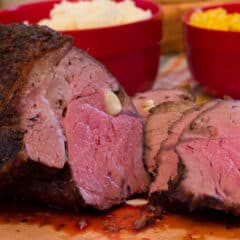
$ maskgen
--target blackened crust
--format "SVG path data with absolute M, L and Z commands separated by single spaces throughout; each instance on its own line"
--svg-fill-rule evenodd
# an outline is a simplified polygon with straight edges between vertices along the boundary
M 0 24 L 0 92 L 0 109 L 2 109 L 4 105 L 8 104 L 14 94 L 18 89 L 22 83 L 21 78 L 23 77 L 24 71 L 26 71 L 33 60 L 42 56 L 47 52 L 61 47 L 64 43 L 72 41 L 70 37 L 63 36 L 52 30 L 46 27 L 34 25 L 32 27 L 22 24 L 18 24 L 4 25 Z
M 1 189 L 7 185 L 11 180 L 9 177 L 8 173 L 10 169 L 20 161 L 22 161 L 21 158 L 21 151 L 23 147 L 23 140 L 22 142 L 23 137 L 23 133 L 18 128 L 12 127 L 1 127 L 0 130 L 0 189 Z M 15 161 L 16 159 L 17 157 L 19 161 Z
M 8 171 L 5 175 L 9 180 L 8 185 L 1 189 L 1 193 L 0 200 L 13 199 L 31 202 L 36 202 L 48 205 L 48 206 L 60 209 L 79 211 L 81 207 L 86 205 L 79 192 L 76 186 L 71 177 L 71 173 L 68 164 L 61 170 L 50 167 L 45 166 L 40 163 L 31 161 L 27 161 L 19 166 L 15 166 L 10 172 Z
M 36 59 L 41 57 L 48 52 L 59 48 L 68 42 L 71 46 L 71 38 L 69 37 L 63 36 L 52 30 L 46 27 L 42 27 L 35 25 L 31 27 L 23 24 L 18 24 L 4 25 L 0 24 L 0 102 L 0 165 L 1 171 L 7 171 L 12 165 L 14 160 L 16 160 L 18 152 L 23 149 L 23 144 L 22 140 L 23 136 L 22 131 L 19 127 L 19 118 L 15 107 L 17 104 L 17 94 L 27 82 L 27 75 Z M 0 186 L 3 181 L 0 180 Z
M 2 127 L 0 130 L 0 167 L 5 164 L 5 162 L 9 159 L 13 159 L 22 148 L 23 144 L 22 141 L 23 133 L 18 129 L 10 128 L 6 127 Z

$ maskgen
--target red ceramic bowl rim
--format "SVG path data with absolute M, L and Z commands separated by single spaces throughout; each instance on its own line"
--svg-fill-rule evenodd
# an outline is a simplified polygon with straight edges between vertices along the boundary
M 162 18 L 162 10 L 161 5 L 150 0 L 131 0 L 134 2 L 143 2 L 149 4 L 153 7 L 156 8 L 156 12 L 154 14 L 151 10 L 152 14 L 153 15 L 149 18 L 143 20 L 135 21 L 137 22 L 132 22 L 125 24 L 116 25 L 104 27 L 91 28 L 70 30 L 57 30 L 60 32 L 66 34 L 70 34 L 74 32 L 82 32 L 87 31 L 87 32 L 91 31 L 102 30 L 108 30 L 120 27 L 124 27 L 132 25 L 139 24 L 150 21 L 154 19 Z M 61 0 L 52 0 L 48 1 L 40 1 L 32 3 L 29 3 L 18 5 L 14 7 L 6 8 L 1 10 L 0 12 L 6 12 L 15 10 L 19 9 L 18 8 L 31 6 L 40 4 L 41 3 L 61 2 Z M 152 9 L 150 8 L 149 8 L 150 10 Z
M 238 2 L 231 2 L 233 3 L 228 3 L 218 4 L 210 5 L 202 7 L 198 7 L 191 9 L 185 13 L 182 17 L 182 23 L 188 27 L 188 28 L 197 29 L 200 31 L 214 32 L 218 32 L 224 34 L 228 34 L 228 35 L 232 34 L 236 35 L 236 34 L 240 35 L 240 31 L 228 31 L 222 30 L 210 29 L 198 27 L 194 26 L 189 23 L 190 16 L 194 13 L 200 10 L 205 11 L 209 9 L 217 8 L 220 7 L 224 8 L 230 6 L 236 6 L 236 5 L 240 7 L 240 3 Z M 240 11 L 239 12 L 240 14 Z

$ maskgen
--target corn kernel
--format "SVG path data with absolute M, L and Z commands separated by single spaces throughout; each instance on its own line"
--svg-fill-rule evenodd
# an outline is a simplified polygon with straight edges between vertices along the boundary
M 240 13 L 227 13 L 226 9 L 220 8 L 214 8 L 216 9 L 211 9 L 204 11 L 199 10 L 192 14 L 190 18 L 190 24 L 194 26 L 204 28 L 217 30 L 234 31 L 239 31 L 240 29 Z

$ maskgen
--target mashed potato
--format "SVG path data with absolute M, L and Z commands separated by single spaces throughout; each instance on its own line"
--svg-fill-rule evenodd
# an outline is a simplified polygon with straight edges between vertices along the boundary
M 214 8 L 216 9 L 212 9 L 204 11 L 198 11 L 192 14 L 190 20 L 190 24 L 197 27 L 212 29 L 218 30 L 235 31 L 239 31 L 240 29 L 240 14 L 238 13 L 231 13 L 233 14 L 227 13 L 226 9 L 220 8 Z
M 91 0 L 93 1 L 88 1 L 70 2 L 64 1 L 59 4 L 56 4 L 50 13 L 50 19 L 45 19 L 41 20 L 38 24 L 42 25 L 46 25 L 56 30 L 62 30 L 85 29 L 92 28 L 109 26 L 114 25 L 124 24 L 150 18 L 152 14 L 150 10 L 144 10 L 135 6 L 134 2 L 130 0 L 126 0 L 118 3 L 111 0 Z

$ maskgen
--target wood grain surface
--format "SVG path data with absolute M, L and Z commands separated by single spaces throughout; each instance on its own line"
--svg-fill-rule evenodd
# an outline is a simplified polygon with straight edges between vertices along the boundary
M 161 219 L 158 218 L 151 222 L 143 229 L 136 230 L 136 222 L 141 220 L 144 212 L 143 208 L 137 208 L 126 206 L 122 206 L 112 211 L 100 214 L 88 213 L 72 215 L 40 209 L 26 207 L 22 208 L 20 204 L 13 206 L 8 204 L 4 210 L 1 206 L 0 213 L 0 239 L 3 240 L 85 240 L 128 240 L 132 239 L 139 240 L 182 240 L 195 239 L 218 240 L 229 239 L 233 240 L 240 239 L 240 228 L 238 219 L 233 219 L 228 216 L 216 213 L 208 214 L 193 214 L 188 216 L 174 215 L 166 215 Z M 5 209 L 11 207 L 10 211 Z

